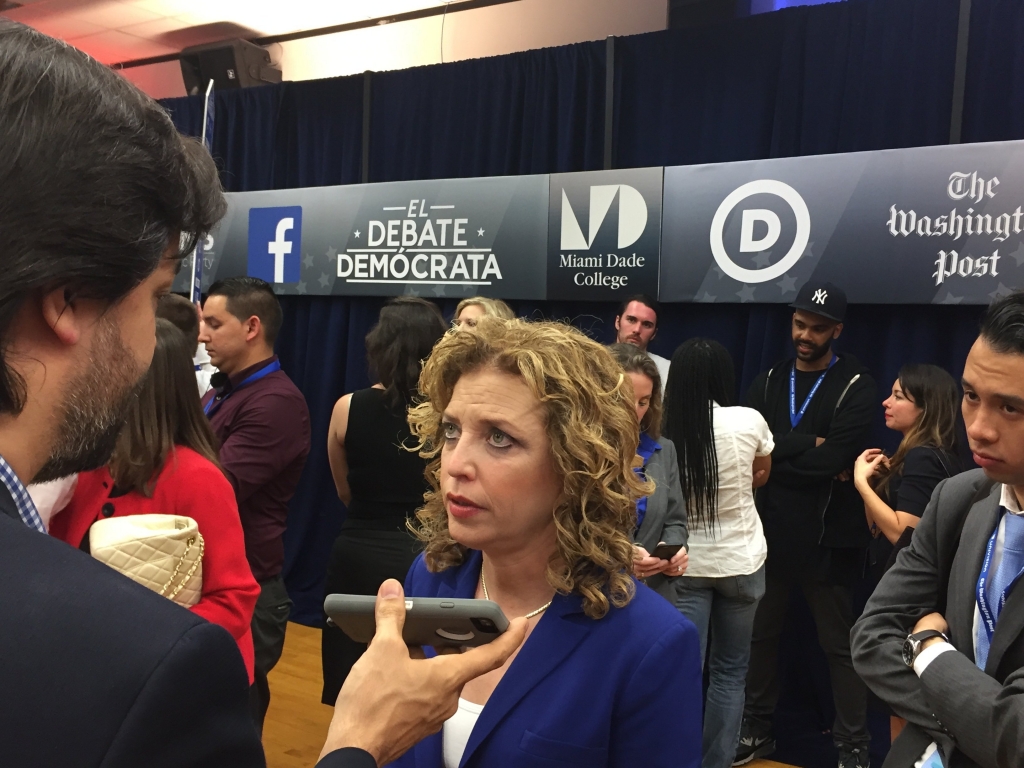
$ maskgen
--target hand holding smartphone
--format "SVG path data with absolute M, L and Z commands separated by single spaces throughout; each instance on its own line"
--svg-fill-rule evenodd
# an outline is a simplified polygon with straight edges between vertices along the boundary
M 678 553 L 683 546 L 682 544 L 677 544 L 673 545 L 661 543 L 649 554 L 653 557 L 665 560 L 669 560 Z
M 491 642 L 507 630 L 509 622 L 497 604 L 488 600 L 449 598 L 406 598 L 406 614 L 402 639 L 410 646 L 459 647 L 477 647 Z M 375 610 L 376 597 L 362 595 L 332 594 L 325 599 L 324 608 L 330 621 L 353 640 L 362 643 L 370 643 L 376 631 Z

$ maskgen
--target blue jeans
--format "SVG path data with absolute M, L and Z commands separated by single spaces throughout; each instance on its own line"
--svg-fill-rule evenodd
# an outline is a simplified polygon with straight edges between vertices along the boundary
M 745 683 L 749 660 L 754 618 L 758 604 L 765 590 L 765 570 L 763 566 L 753 574 L 733 577 L 711 578 L 682 576 L 678 579 L 676 607 L 696 625 L 699 633 L 702 660 L 707 659 L 710 681 L 704 712 L 702 768 L 729 768 L 735 757 L 743 714 Z M 706 653 L 709 629 L 712 637 L 710 656 Z

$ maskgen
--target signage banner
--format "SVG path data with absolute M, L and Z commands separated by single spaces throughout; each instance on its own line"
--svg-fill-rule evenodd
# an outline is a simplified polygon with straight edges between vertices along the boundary
M 429 297 L 462 297 L 481 295 L 512 299 L 545 299 L 548 201 L 548 176 L 525 176 L 400 182 L 227 194 L 228 213 L 208 238 L 203 283 L 205 291 L 218 278 L 247 274 L 267 280 L 282 295 L 307 294 L 355 296 L 419 295 Z
M 856 303 L 985 304 L 1024 283 L 1024 141 L 915 148 L 697 166 L 666 167 L 660 299 L 667 302 L 788 303 L 808 278 L 833 281 Z
M 219 277 L 249 274 L 270 281 L 281 294 L 465 297 L 479 294 L 508 299 L 619 300 L 631 294 L 645 292 L 667 302 L 789 303 L 810 277 L 837 283 L 854 303 L 984 304 L 1024 284 L 1024 141 L 876 151 L 706 165 L 525 176 L 417 181 L 228 194 L 228 213 L 204 244 L 202 279 L 204 291 Z M 174 290 L 189 293 L 188 275 L 180 275 Z
M 630 294 L 643 293 L 656 296 L 658 291 L 662 204 L 662 167 L 635 169 L 557 174 L 550 176 L 547 279 L 549 297 L 567 300 L 618 300 Z

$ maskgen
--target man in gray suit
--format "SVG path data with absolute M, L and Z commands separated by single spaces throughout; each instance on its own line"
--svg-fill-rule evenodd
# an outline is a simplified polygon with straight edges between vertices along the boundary
M 885 575 L 851 633 L 854 667 L 871 689 L 909 722 L 886 757 L 885 768 L 937 767 L 954 768 L 1005 768 L 1024 764 L 1024 588 L 1016 587 L 1024 565 L 1024 293 L 1016 293 L 992 303 L 982 321 L 981 332 L 967 359 L 963 376 L 963 412 L 970 446 L 979 469 L 945 480 L 937 487 L 908 548 L 901 552 L 894 567 Z

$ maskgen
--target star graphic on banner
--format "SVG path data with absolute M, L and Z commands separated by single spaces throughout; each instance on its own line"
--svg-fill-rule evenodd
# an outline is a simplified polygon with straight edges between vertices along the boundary
M 710 292 L 705 291 L 702 297 L 697 300 L 701 302 L 711 303 L 715 301 L 717 297 L 708 293 Z
M 361 233 L 358 229 L 353 232 L 353 237 L 357 239 L 361 238 Z
M 1024 265 L 1024 243 L 1021 243 L 1015 252 L 1010 255 L 1016 260 L 1018 267 Z
M 478 228 L 477 233 L 478 237 L 483 237 L 485 232 L 486 231 L 482 228 Z
M 786 275 L 776 285 L 779 287 L 783 294 L 791 293 L 796 291 L 796 277 Z
M 945 305 L 960 304 L 964 297 L 955 297 L 951 292 L 947 292 L 946 297 L 939 303 Z
M 333 247 L 329 247 L 325 253 L 326 257 L 329 261 L 334 261 L 337 257 L 337 253 L 338 253 L 337 249 Z
M 754 286 L 750 285 L 745 285 L 736 295 L 740 298 L 741 302 L 748 302 L 754 300 Z
M 446 295 L 446 290 L 444 285 L 438 285 L 433 288 L 433 292 L 436 297 L 442 297 Z
M 305 281 L 299 281 L 296 289 L 298 294 L 307 294 L 307 285 Z
M 1014 291 L 1000 282 L 998 285 L 997 289 L 989 294 L 989 297 L 994 300 L 1011 294 Z
M 759 252 L 753 259 L 754 263 L 757 268 L 766 268 L 770 263 L 772 252 L 772 250 Z
M 327 288 L 329 285 L 329 277 L 326 273 L 322 273 L 318 281 L 322 288 Z
M 303 260 L 304 265 L 308 268 L 312 268 L 314 265 L 314 258 L 307 253 Z
M 715 266 L 710 269 L 717 274 L 719 279 L 721 279 L 724 275 L 724 273 L 719 266 Z
M 807 246 L 802 256 L 813 257 L 813 248 L 816 242 L 812 241 L 809 241 Z
M 421 296 L 421 291 L 417 286 L 410 285 L 406 287 L 405 295 L 415 296 L 417 297 Z

